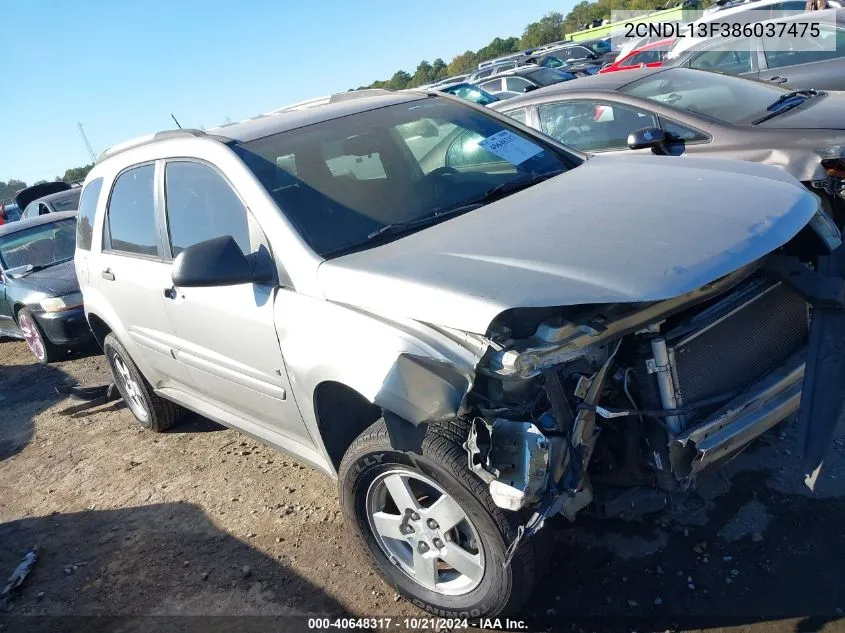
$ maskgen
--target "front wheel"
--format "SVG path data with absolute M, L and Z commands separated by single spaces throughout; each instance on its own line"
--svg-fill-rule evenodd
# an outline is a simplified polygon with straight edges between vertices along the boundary
M 520 544 L 509 565 L 502 567 L 507 547 L 514 539 L 521 521 L 520 514 L 505 511 L 495 506 L 484 482 L 468 469 L 466 453 L 459 442 L 466 429 L 459 423 L 451 423 L 448 431 L 442 427 L 430 427 L 422 444 L 422 454 L 408 453 L 392 448 L 384 421 L 380 420 L 359 436 L 344 456 L 339 471 L 339 482 L 341 505 L 347 520 L 382 578 L 407 599 L 423 609 L 439 616 L 461 618 L 489 617 L 518 610 L 533 589 L 537 574 L 538 540 Z
M 17 315 L 17 321 L 27 346 L 38 361 L 43 364 L 47 364 L 59 359 L 63 352 L 62 348 L 55 345 L 48 339 L 30 311 L 26 308 L 22 308 Z

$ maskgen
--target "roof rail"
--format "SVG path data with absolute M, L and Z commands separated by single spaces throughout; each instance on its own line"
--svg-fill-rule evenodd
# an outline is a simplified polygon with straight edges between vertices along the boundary
M 188 137 L 204 137 L 208 136 L 204 130 L 186 128 L 182 129 L 167 130 L 135 138 L 118 144 L 104 150 L 97 158 L 94 164 L 98 164 L 107 159 L 124 151 L 162 140 L 171 138 Z
M 308 109 L 329 104 L 337 103 L 375 96 L 392 94 L 394 91 L 376 88 L 374 89 L 367 89 L 353 90 L 310 99 L 287 105 L 267 113 L 267 115 L 273 115 L 292 111 Z

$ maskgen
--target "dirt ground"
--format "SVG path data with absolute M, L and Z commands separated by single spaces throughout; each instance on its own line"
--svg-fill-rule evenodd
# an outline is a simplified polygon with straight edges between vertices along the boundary
M 160 436 L 142 430 L 125 408 L 108 407 L 76 419 L 56 414 L 71 402 L 58 397 L 54 386 L 67 383 L 98 384 L 109 380 L 103 356 L 84 354 L 51 366 L 36 365 L 22 342 L 0 341 L 0 581 L 4 581 L 32 545 L 40 546 L 39 561 L 0 622 L 2 630 L 204 630 L 307 630 L 307 618 L 285 619 L 290 615 L 393 617 L 392 630 L 406 629 L 403 618 L 423 615 L 374 575 L 350 539 L 340 513 L 334 483 L 301 463 L 195 415 Z M 845 631 L 845 440 L 837 440 L 815 496 L 802 487 L 793 429 L 784 424 L 701 486 L 704 507 L 637 522 L 611 521 L 582 516 L 574 525 L 562 520 L 550 524 L 556 545 L 553 569 L 520 616 L 525 630 L 626 631 L 694 630 L 776 632 Z

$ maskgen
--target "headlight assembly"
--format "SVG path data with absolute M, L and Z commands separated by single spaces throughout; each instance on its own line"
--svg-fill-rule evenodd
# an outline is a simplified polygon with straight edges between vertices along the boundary
M 81 292 L 77 292 L 59 297 L 53 297 L 44 299 L 40 301 L 41 309 L 46 312 L 58 312 L 78 307 L 83 305 L 83 297 Z

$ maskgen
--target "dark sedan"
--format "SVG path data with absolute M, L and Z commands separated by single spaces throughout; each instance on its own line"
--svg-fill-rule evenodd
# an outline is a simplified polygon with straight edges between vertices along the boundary
M 44 364 L 59 359 L 69 348 L 83 345 L 91 341 L 91 334 L 85 317 L 80 290 L 73 262 L 76 230 L 75 212 L 58 212 L 0 226 L 0 335 L 24 339 L 35 357 Z
M 810 88 L 821 90 L 845 90 L 845 10 L 836 10 L 835 22 L 829 17 L 817 24 L 819 37 L 801 36 L 799 29 L 790 35 L 771 37 L 750 37 L 730 39 L 715 37 L 690 45 L 691 40 L 680 38 L 666 56 L 665 65 L 688 67 L 695 69 L 716 71 L 752 79 L 766 80 L 795 89 Z M 767 22 L 760 25 L 803 24 L 811 21 L 811 13 L 791 18 Z
M 845 94 L 819 91 L 791 91 L 769 83 L 683 68 L 671 68 L 602 74 L 556 85 L 489 106 L 584 152 L 653 153 L 674 156 L 690 155 L 766 163 L 780 166 L 817 193 L 840 214 L 845 212 Z

